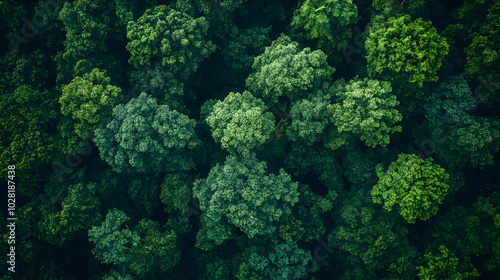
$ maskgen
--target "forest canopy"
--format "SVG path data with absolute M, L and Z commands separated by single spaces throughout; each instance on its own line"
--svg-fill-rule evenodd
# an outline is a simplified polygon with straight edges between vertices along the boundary
M 0 249 L 4 257 L 0 280 L 73 279 L 174 279 L 261 280 L 500 279 L 500 65 L 500 0 L 142 0 L 0 0 L 0 180 L 4 186 L 0 218 L 4 221 Z

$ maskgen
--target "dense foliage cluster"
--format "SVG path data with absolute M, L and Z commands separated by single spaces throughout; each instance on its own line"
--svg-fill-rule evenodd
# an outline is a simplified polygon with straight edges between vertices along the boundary
M 497 108 L 500 98 L 500 0 L 218 0 L 76 0 L 4 1 L 0 1 L 0 169 L 4 192 L 0 220 L 7 221 L 0 245 L 4 258 L 0 280 L 15 279 L 176 279 L 259 280 L 500 279 L 500 114 Z

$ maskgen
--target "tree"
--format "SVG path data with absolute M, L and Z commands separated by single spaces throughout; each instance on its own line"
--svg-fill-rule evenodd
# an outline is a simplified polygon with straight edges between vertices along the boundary
M 2 127 L 0 134 L 1 138 L 0 143 L 1 148 L 0 161 L 1 165 L 0 170 L 6 174 L 8 165 L 15 165 L 18 178 L 27 178 L 29 174 L 37 173 L 40 168 L 54 159 L 60 149 L 59 138 L 54 131 L 58 115 L 56 105 L 56 100 L 53 92 L 45 91 L 41 92 L 28 85 L 22 85 L 17 88 L 10 94 L 3 94 L 0 103 L 0 123 Z
M 101 153 L 101 158 L 107 162 L 116 172 L 152 172 L 186 170 L 190 169 L 195 166 L 189 155 L 189 147 L 197 144 L 197 139 L 194 133 L 194 124 L 189 118 L 166 105 L 157 105 L 156 100 L 142 92 L 138 98 L 134 98 L 125 105 L 121 104 L 114 108 L 111 121 L 103 128 L 98 128 L 95 132 L 95 141 Z
M 339 251 L 334 254 L 344 268 L 343 279 L 380 279 L 379 273 L 383 272 L 390 279 L 416 279 L 416 249 L 410 245 L 407 238 L 408 230 L 404 222 L 397 214 L 385 211 L 372 203 L 367 192 L 361 189 L 354 192 L 351 197 L 343 201 L 342 206 L 332 213 L 337 220 L 336 226 L 328 238 L 329 242 L 340 245 Z
M 300 140 L 307 145 L 312 145 L 316 142 L 322 140 L 321 136 L 322 136 L 325 129 L 330 125 L 327 108 L 331 102 L 331 97 L 329 94 L 325 95 L 320 90 L 316 95 L 312 96 L 308 99 L 301 99 L 293 103 L 290 112 L 291 124 L 287 127 L 286 132 L 287 136 L 293 141 L 297 141 Z
M 94 131 L 102 121 L 111 115 L 112 107 L 121 92 L 121 88 L 110 85 L 110 78 L 105 76 L 105 72 L 95 68 L 91 72 L 86 74 L 82 77 L 75 77 L 69 84 L 62 87 L 62 95 L 58 102 L 62 105 L 61 109 L 62 115 L 71 115 L 73 119 L 77 121 L 75 128 L 76 134 L 84 139 L 91 138 Z
M 305 275 L 306 275 L 306 271 L 305 267 L 308 261 L 312 259 L 311 254 L 299 248 L 296 243 L 290 240 L 286 240 L 286 241 L 275 245 L 273 251 L 263 255 L 257 253 L 253 253 L 248 260 L 248 266 L 264 275 L 266 279 L 276 280 L 281 279 L 299 279 Z M 238 278 L 242 280 L 246 278 Z
M 146 219 L 142 219 L 133 229 L 133 233 L 139 237 L 139 241 L 133 244 L 130 251 L 130 263 L 128 266 L 132 272 L 141 278 L 148 278 L 154 275 L 160 275 L 171 269 L 177 264 L 180 259 L 181 252 L 178 243 L 177 244 L 178 237 L 176 233 L 170 226 L 164 229 L 156 222 Z
M 231 151 L 237 151 L 243 149 L 251 149 L 264 143 L 274 129 L 274 117 L 272 113 L 267 111 L 267 108 L 263 101 L 254 97 L 250 92 L 246 91 L 243 94 L 231 92 L 222 102 L 220 101 L 213 105 L 211 113 L 207 116 L 206 121 L 208 125 L 212 128 L 212 135 L 216 142 L 220 142 L 222 147 Z
M 189 204 L 192 200 L 192 188 L 195 178 L 186 172 L 179 172 L 177 173 L 167 173 L 161 186 L 160 198 L 163 204 L 164 204 L 164 208 L 167 213 L 172 213 L 175 211 L 179 211 L 183 215 L 189 212 Z
M 248 29 L 240 29 L 236 26 L 233 26 L 228 36 L 232 39 L 226 45 L 222 47 L 223 58 L 224 62 L 227 67 L 222 70 L 226 73 L 223 76 L 227 82 L 240 86 L 241 82 L 241 77 L 246 77 L 250 74 L 255 57 L 256 56 L 264 52 L 265 46 L 268 46 L 271 42 L 269 35 L 272 26 L 266 27 L 256 27 Z
M 183 88 L 189 76 L 196 71 L 200 63 L 215 50 L 215 46 L 203 35 L 209 29 L 209 24 L 204 17 L 194 18 L 185 11 L 191 8 L 190 4 L 179 1 L 171 6 L 160 5 L 147 10 L 140 18 L 134 21 L 129 21 L 127 28 L 127 37 L 129 41 L 126 49 L 132 54 L 128 62 L 138 70 L 137 76 L 141 74 L 147 67 L 158 70 L 158 81 L 151 80 L 150 84 L 155 89 L 154 96 L 163 99 L 167 93 L 173 96 L 181 96 L 184 92 Z
M 109 211 L 104 222 L 99 226 L 94 226 L 88 231 L 89 241 L 94 242 L 95 246 L 92 251 L 98 260 L 105 264 L 109 264 L 111 263 L 117 265 L 124 264 L 130 256 L 128 251 L 133 244 L 139 242 L 139 236 L 128 228 L 123 228 L 123 224 L 129 219 L 127 215 L 120 210 L 114 209 Z
M 294 28 L 299 28 L 303 30 L 304 36 L 308 39 L 317 41 L 318 47 L 327 53 L 331 53 L 336 49 L 337 51 L 347 47 L 348 39 L 352 37 L 352 31 L 348 26 L 357 22 L 358 18 L 358 13 L 356 5 L 352 3 L 352 0 L 323 0 L 319 1 L 307 0 L 302 2 L 301 6 L 294 11 L 294 16 L 291 24 Z
M 484 248 L 486 249 L 485 255 L 488 255 L 488 259 L 484 263 L 485 268 L 488 270 L 498 270 L 500 267 L 500 198 L 500 192 L 496 191 L 487 197 L 479 196 L 473 206 L 473 212 L 477 217 L 477 221 L 479 221 L 479 225 L 478 229 L 480 230 L 483 244 L 485 244 Z
M 461 122 L 462 119 L 466 112 L 474 108 L 474 101 L 471 90 L 462 75 L 458 76 L 449 76 L 446 81 L 439 84 L 439 87 L 426 96 L 426 102 L 423 106 L 425 110 L 425 116 L 433 126 L 441 127 L 442 129 L 446 129 Z
M 93 68 L 106 69 L 108 74 L 115 80 L 119 82 L 122 75 L 119 60 L 113 52 L 109 52 L 108 41 L 109 37 L 117 37 L 120 32 L 116 32 L 121 28 L 114 25 L 120 22 L 117 18 L 113 1 L 108 1 L 100 0 L 96 1 L 82 0 L 78 0 L 73 2 L 66 2 L 59 13 L 58 18 L 63 23 L 66 34 L 66 39 L 64 42 L 64 50 L 58 52 L 54 59 L 57 65 L 57 85 L 67 84 L 76 76 L 81 76 L 87 72 L 90 72 Z
M 45 185 L 45 192 L 38 196 L 39 205 L 37 210 L 42 214 L 37 224 L 40 239 L 52 244 L 61 245 L 68 241 L 74 240 L 80 230 L 88 230 L 91 226 L 96 225 L 101 218 L 101 200 L 97 193 L 98 185 L 93 182 L 83 183 L 84 168 L 77 173 L 76 177 L 61 184 L 55 176 L 51 177 L 49 182 Z M 71 183 L 65 188 L 64 183 Z
M 440 36 L 430 22 L 419 19 L 412 21 L 409 15 L 402 15 L 392 17 L 384 21 L 381 15 L 369 29 L 369 34 L 365 43 L 366 49 L 366 58 L 368 62 L 367 70 L 371 77 L 378 77 L 386 80 L 390 80 L 400 84 L 404 81 L 417 84 L 422 87 L 424 82 L 438 81 L 437 70 L 441 67 L 444 57 L 448 52 L 449 46 L 445 38 Z
M 489 118 L 467 115 L 462 118 L 461 122 L 455 125 L 444 142 L 436 148 L 436 153 L 443 161 L 451 163 L 459 168 L 463 167 L 469 162 L 474 167 L 484 168 L 484 166 L 494 164 L 494 154 L 499 151 L 500 141 L 500 121 L 496 118 Z
M 207 178 L 195 182 L 192 195 L 200 201 L 200 209 L 206 214 L 206 219 L 216 223 L 224 221 L 237 227 L 251 238 L 257 235 L 269 235 L 276 231 L 281 219 L 291 214 L 291 208 L 298 200 L 297 183 L 292 182 L 290 177 L 284 170 L 280 170 L 279 175 L 272 174 L 266 175 L 266 162 L 260 162 L 251 154 L 246 153 L 240 156 L 232 155 L 227 158 L 223 166 L 218 164 L 211 169 Z
M 313 51 L 308 47 L 300 51 L 297 43 L 292 41 L 289 37 L 282 35 L 277 40 L 273 41 L 270 47 L 266 47 L 264 53 L 256 57 L 252 67 L 255 71 L 246 79 L 246 85 L 257 97 L 261 98 L 266 102 L 277 103 L 280 96 L 287 96 L 292 100 L 296 100 L 302 98 L 306 98 L 308 94 L 316 89 L 319 89 L 324 81 L 330 80 L 335 69 L 328 65 L 326 59 L 326 54 L 319 50 Z
M 448 182 L 449 176 L 444 169 L 438 165 L 433 163 L 432 156 L 423 160 L 417 155 L 400 154 L 397 160 L 390 165 L 387 171 L 382 171 L 383 167 L 379 164 L 376 168 L 379 179 L 377 183 L 370 192 L 374 203 L 383 204 L 384 209 L 390 212 L 395 204 L 397 206 L 397 210 L 408 223 L 415 223 L 416 219 L 426 220 L 437 213 L 438 209 L 438 204 L 442 203 L 448 192 L 449 188 Z
M 335 91 L 338 101 L 328 106 L 328 110 L 332 122 L 336 127 L 339 133 L 348 132 L 360 135 L 361 140 L 365 141 L 365 144 L 370 147 L 375 147 L 376 145 L 387 146 L 390 141 L 389 134 L 401 131 L 401 126 L 395 126 L 396 123 L 402 120 L 402 115 L 394 108 L 400 103 L 396 100 L 396 96 L 390 93 L 391 89 L 390 83 L 366 78 L 362 80 L 356 77 L 347 83 L 341 80 L 337 83 Z
M 478 79 L 482 83 L 479 89 L 481 102 L 492 105 L 498 104 L 498 94 L 500 87 L 500 82 L 499 78 L 500 74 L 499 70 L 497 66 L 500 61 L 499 50 L 500 21 L 498 14 L 500 11 L 500 3 L 495 0 L 473 1 L 467 0 L 458 11 L 457 16 L 461 30 L 460 34 L 464 36 L 467 46 L 465 50 L 466 56 L 465 75 L 470 81 Z M 493 97 L 488 97 L 491 93 Z
M 472 272 L 465 272 L 463 267 L 459 267 L 459 259 L 442 244 L 438 249 L 440 253 L 437 255 L 430 253 L 424 254 L 425 266 L 418 266 L 417 269 L 419 271 L 418 275 L 419 279 L 425 280 L 438 279 L 443 279 L 456 280 L 476 278 L 479 274 L 476 269 L 472 268 Z
M 24 85 L 28 85 L 34 89 L 43 90 L 46 86 L 49 79 L 49 71 L 43 66 L 50 63 L 49 58 L 39 48 L 29 54 L 23 54 L 25 53 L 18 54 L 14 51 L 11 51 L 2 56 L 2 64 L 0 64 L 0 71 L 2 75 L 0 78 L 0 94 L 11 94 L 17 88 Z

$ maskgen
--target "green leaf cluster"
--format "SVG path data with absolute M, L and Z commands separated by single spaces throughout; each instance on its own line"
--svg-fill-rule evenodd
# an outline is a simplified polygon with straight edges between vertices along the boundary
M 185 115 L 171 109 L 166 105 L 157 105 L 156 100 L 143 92 L 138 98 L 134 98 L 125 105 L 121 104 L 114 108 L 111 121 L 103 128 L 95 129 L 95 141 L 101 153 L 101 158 L 107 162 L 115 171 L 132 173 L 139 172 L 153 172 L 187 170 L 193 168 L 194 164 L 189 154 L 189 147 L 197 144 L 197 139 L 194 133 L 194 123 Z
M 426 220 L 437 213 L 438 209 L 438 204 L 442 203 L 448 192 L 449 188 L 448 182 L 449 176 L 445 170 L 438 165 L 433 163 L 431 157 L 422 160 L 419 156 L 412 154 L 400 154 L 397 160 L 390 165 L 387 171 L 383 171 L 381 165 L 377 166 L 378 181 L 371 191 L 371 195 L 374 203 L 383 204 L 384 209 L 391 211 L 394 205 L 397 205 L 397 210 L 408 223 L 415 223 L 416 219 Z
M 267 107 L 262 100 L 254 97 L 250 92 L 246 91 L 241 94 L 231 92 L 223 101 L 219 101 L 213 105 L 211 113 L 206 118 L 206 122 L 212 129 L 212 135 L 216 142 L 220 142 L 222 147 L 231 151 L 245 149 L 251 149 L 264 143 L 274 129 L 274 117 L 272 113 L 267 111 Z
M 360 139 L 369 147 L 374 147 L 378 145 L 385 146 L 389 145 L 390 139 L 389 134 L 396 132 L 401 132 L 401 127 L 394 124 L 402 120 L 402 116 L 396 108 L 399 104 L 395 95 L 391 94 L 391 87 L 389 82 L 380 81 L 366 78 L 361 80 L 357 77 L 346 83 L 342 80 L 338 81 L 336 86 L 335 93 L 337 97 L 337 102 L 328 106 L 328 110 L 331 122 L 335 125 L 339 133 L 348 132 L 360 135 Z
M 330 80 L 335 69 L 327 64 L 327 55 L 320 50 L 311 51 L 311 49 L 307 48 L 300 50 L 297 42 L 293 42 L 288 36 L 282 35 L 269 46 L 265 49 L 264 53 L 255 58 L 253 66 L 254 72 L 246 79 L 246 85 L 256 96 L 261 98 L 266 102 L 277 103 L 280 96 L 285 96 L 293 100 L 307 97 L 310 92 L 320 88 L 324 81 Z
M 352 30 L 348 26 L 357 22 L 358 18 L 358 13 L 357 6 L 350 0 L 305 0 L 294 12 L 294 16 L 291 24 L 293 27 L 303 29 L 304 36 L 308 39 L 316 40 L 319 48 L 327 53 L 331 53 L 335 50 L 340 50 L 348 45 L 348 39 L 352 37 Z
M 385 21 L 377 21 L 370 27 L 368 36 L 365 44 L 366 50 L 367 68 L 368 72 L 371 77 L 379 77 L 386 80 L 397 81 L 400 83 L 406 81 L 417 84 L 422 87 L 424 82 L 438 81 L 437 70 L 441 67 L 444 57 L 448 52 L 449 46 L 445 38 L 441 37 L 430 21 L 426 21 L 419 19 L 412 21 L 409 15 L 393 16 Z
M 253 154 L 245 154 L 240 156 L 230 155 L 222 166 L 218 164 L 211 169 L 207 178 L 195 182 L 192 195 L 200 201 L 200 209 L 206 214 L 206 219 L 215 222 L 224 221 L 237 227 L 250 238 L 260 235 L 271 235 L 278 227 L 280 220 L 291 214 L 291 207 L 298 202 L 297 183 L 292 182 L 290 176 L 284 170 L 280 170 L 279 174 L 266 174 L 266 163 L 258 161 Z

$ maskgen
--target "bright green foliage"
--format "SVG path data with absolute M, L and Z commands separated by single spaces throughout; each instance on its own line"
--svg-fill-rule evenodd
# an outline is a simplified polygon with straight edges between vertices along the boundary
M 207 116 L 206 121 L 212 129 L 212 135 L 215 140 L 220 143 L 223 148 L 231 150 L 251 149 L 264 143 L 274 129 L 274 117 L 272 113 L 267 111 L 267 108 L 263 101 L 254 97 L 250 92 L 246 91 L 243 94 L 231 92 L 223 101 L 218 101 L 212 108 L 211 113 Z
M 471 90 L 462 76 L 450 76 L 447 81 L 440 84 L 437 90 L 426 96 L 427 102 L 424 106 L 426 113 L 426 118 L 435 126 L 442 127 L 459 123 L 465 113 L 474 107 L 474 101 Z
M 381 279 L 375 272 L 386 271 L 390 274 L 389 279 L 415 279 L 416 274 L 415 269 L 416 254 L 415 249 L 411 247 L 406 237 L 408 231 L 403 221 L 398 216 L 377 207 L 371 203 L 368 193 L 363 190 L 358 190 L 353 197 L 344 201 L 343 206 L 333 214 L 338 220 L 338 224 L 328 238 L 331 243 L 340 245 L 340 252 L 336 252 L 337 257 L 346 268 L 343 279 Z
M 442 279 L 453 280 L 469 279 L 478 277 L 479 273 L 474 268 L 472 272 L 461 272 L 464 268 L 459 266 L 459 259 L 442 244 L 439 248 L 439 254 L 435 255 L 431 253 L 424 254 L 424 259 L 426 263 L 425 266 L 421 266 L 417 267 L 419 279 L 424 280 Z
M 70 115 L 78 122 L 75 126 L 75 131 L 81 138 L 86 139 L 92 136 L 94 131 L 98 126 L 100 122 L 111 115 L 111 108 L 121 92 L 120 88 L 110 85 L 110 78 L 105 76 L 106 73 L 96 68 L 91 72 L 86 74 L 82 77 L 75 77 L 69 84 L 62 87 L 62 95 L 58 102 L 62 105 L 61 110 L 64 116 Z
M 473 205 L 473 210 L 479 219 L 480 225 L 479 229 L 481 230 L 484 241 L 486 252 L 483 252 L 490 256 L 488 260 L 484 262 L 484 264 L 487 270 L 498 270 L 500 267 L 500 192 L 493 192 L 489 197 L 480 196 Z
M 376 169 L 379 179 L 377 184 L 373 188 L 371 192 L 372 198 L 374 203 L 383 204 L 384 209 L 390 212 L 395 204 L 398 211 L 408 223 L 415 223 L 415 219 L 426 220 L 437 213 L 438 209 L 438 204 L 441 204 L 448 192 L 449 187 L 448 182 L 449 176 L 443 168 L 436 164 L 432 164 L 432 157 L 423 160 L 417 155 L 400 154 L 397 160 L 390 165 L 387 171 L 383 171 L 381 165 L 378 165 Z
M 409 15 L 402 15 L 389 18 L 387 21 L 376 21 L 374 25 L 368 30 L 370 32 L 365 44 L 367 53 L 366 58 L 368 62 L 368 72 L 372 77 L 376 76 L 385 80 L 406 81 L 418 84 L 421 88 L 424 82 L 438 81 L 436 73 L 442 64 L 444 56 L 448 53 L 449 46 L 445 38 L 440 36 L 430 22 L 419 19 L 412 21 Z
M 472 166 L 482 168 L 487 165 L 491 165 L 495 162 L 493 155 L 498 151 L 500 143 L 500 121 L 495 118 L 487 118 L 467 115 L 463 117 L 459 127 L 452 129 L 449 136 L 443 144 L 437 147 L 436 152 L 443 160 L 448 161 L 460 167 L 464 166 L 469 161 Z
M 274 252 L 272 252 L 267 255 L 261 255 L 257 253 L 253 253 L 250 257 L 248 262 L 249 266 L 265 275 L 265 279 L 277 280 L 286 279 L 297 279 L 302 277 L 306 274 L 305 267 L 308 261 L 312 259 L 311 254 L 297 247 L 297 244 L 290 240 L 286 240 L 288 241 L 275 245 Z
M 111 122 L 104 128 L 98 128 L 95 132 L 95 141 L 101 153 L 101 157 L 117 172 L 151 172 L 187 170 L 195 166 L 189 155 L 188 147 L 196 144 L 196 137 L 194 133 L 193 122 L 186 116 L 170 108 L 166 105 L 157 105 L 156 100 L 143 92 L 138 98 L 134 98 L 125 105 L 121 104 L 114 108 Z
M 180 259 L 181 252 L 179 247 L 177 244 L 177 235 L 174 230 L 169 227 L 165 230 L 156 222 L 145 219 L 140 221 L 138 225 L 133 228 L 133 233 L 139 237 L 139 241 L 133 244 L 130 251 L 129 264 L 130 270 L 142 279 L 147 278 L 148 275 L 163 274 L 174 267 Z
M 307 145 L 313 145 L 315 142 L 320 141 L 324 130 L 329 124 L 327 107 L 330 103 L 331 96 L 325 95 L 319 93 L 319 94 L 308 99 L 302 99 L 295 102 L 293 104 L 290 111 L 290 117 L 292 120 L 291 125 L 287 127 L 286 131 L 287 135 L 292 141 L 296 141 L 300 140 Z
M 298 200 L 297 183 L 292 182 L 290 176 L 284 170 L 280 170 L 279 175 L 272 174 L 266 175 L 266 163 L 258 161 L 254 155 L 245 154 L 241 156 L 229 156 L 223 166 L 218 164 L 212 168 L 207 178 L 202 180 L 197 180 L 194 185 L 193 196 L 199 199 L 201 209 L 209 220 L 214 222 L 225 221 L 236 226 L 251 238 L 257 235 L 270 235 L 276 230 L 280 219 L 291 214 L 291 208 Z
M 128 258 L 130 247 L 140 241 L 140 239 L 137 233 L 133 232 L 128 228 L 123 228 L 123 224 L 129 219 L 125 213 L 119 210 L 114 209 L 109 211 L 104 222 L 99 226 L 94 226 L 88 231 L 89 241 L 94 242 L 95 246 L 92 251 L 97 259 L 103 263 L 108 264 L 112 263 L 118 265 L 125 263 Z
M 253 93 L 267 102 L 277 102 L 279 97 L 284 95 L 293 100 L 301 98 L 306 98 L 309 93 L 315 89 L 320 88 L 323 82 L 330 80 L 335 69 L 329 66 L 326 61 L 327 57 L 326 54 L 319 50 L 313 51 L 308 47 L 300 51 L 297 43 L 292 41 L 289 37 L 283 35 L 273 42 L 270 47 L 266 47 L 264 53 L 255 58 L 253 66 L 254 72 L 246 79 L 246 84 Z
M 342 80 L 339 81 L 335 90 L 338 102 L 328 106 L 331 120 L 336 127 L 339 133 L 348 132 L 360 135 L 361 140 L 365 141 L 365 144 L 370 147 L 374 147 L 378 145 L 385 146 L 389 144 L 390 140 L 389 134 L 401 131 L 401 126 L 395 126 L 396 123 L 402 120 L 402 116 L 395 107 L 399 105 L 395 95 L 391 94 L 391 87 L 389 82 L 374 80 L 366 78 L 362 80 L 357 77 L 347 83 Z
M 215 51 L 215 46 L 203 35 L 209 29 L 209 24 L 204 17 L 194 18 L 184 12 L 177 7 L 159 5 L 147 10 L 138 20 L 129 22 L 127 28 L 127 36 L 130 41 L 127 45 L 127 49 L 131 54 L 129 63 L 142 72 L 146 66 L 160 70 L 162 76 L 158 77 L 159 81 L 151 80 L 150 85 L 162 92 L 177 95 L 183 95 L 183 83 L 187 81 L 188 76 L 196 71 L 201 61 Z
M 307 0 L 302 3 L 300 7 L 295 10 L 292 25 L 293 27 L 303 29 L 304 36 L 308 39 L 317 40 L 319 48 L 330 54 L 334 50 L 340 50 L 348 44 L 348 39 L 352 37 L 352 32 L 348 25 L 357 23 L 358 17 L 358 13 L 356 5 L 352 3 L 352 0 Z
M 40 167 L 50 162 L 55 156 L 54 152 L 59 150 L 58 138 L 54 132 L 56 123 L 55 120 L 58 117 L 56 103 L 57 102 L 52 93 L 47 91 L 41 92 L 28 85 L 22 85 L 13 92 L 8 94 L 2 94 L 0 102 L 0 143 L 0 169 L 3 174 L 7 174 L 7 169 L 8 165 L 15 165 L 18 178 L 26 178 L 29 174 L 36 173 Z

